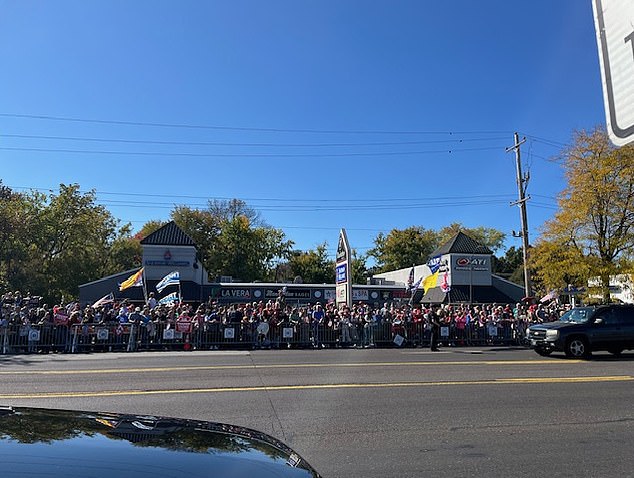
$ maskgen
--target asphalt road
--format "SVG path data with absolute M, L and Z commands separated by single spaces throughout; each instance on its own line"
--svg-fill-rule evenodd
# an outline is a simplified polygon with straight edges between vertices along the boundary
M 592 361 L 575 361 L 557 357 L 543 358 L 527 350 L 500 348 L 477 349 L 446 349 L 436 354 L 423 349 L 358 350 L 159 352 L 125 354 L 0 356 L 0 404 L 166 415 L 232 423 L 258 429 L 280 438 L 306 458 L 324 477 L 523 476 L 634 476 L 634 353 L 617 359 L 598 353 Z

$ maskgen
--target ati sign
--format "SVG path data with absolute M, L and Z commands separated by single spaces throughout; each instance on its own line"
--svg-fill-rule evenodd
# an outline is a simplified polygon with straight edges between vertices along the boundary
M 454 270 L 473 271 L 489 271 L 489 259 L 485 257 L 459 257 L 455 259 Z

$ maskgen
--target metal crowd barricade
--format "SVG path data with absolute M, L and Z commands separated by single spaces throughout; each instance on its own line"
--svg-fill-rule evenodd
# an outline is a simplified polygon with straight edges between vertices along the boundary
M 68 349 L 68 327 L 36 324 L 30 325 L 24 325 L 12 324 L 0 328 L 0 350 L 2 354 L 37 353 L 60 352 L 66 352 Z
M 177 322 L 120 324 L 116 323 L 63 325 L 14 325 L 0 326 L 0 353 L 6 354 L 62 352 L 76 353 L 99 352 L 128 352 L 154 350 L 207 350 L 222 349 L 287 348 L 384 347 L 429 347 L 431 332 L 429 326 L 423 323 L 410 323 L 394 324 L 386 322 L 359 324 L 351 324 L 348 331 L 351 341 L 343 344 L 342 328 L 321 324 L 283 322 L 279 324 L 242 323 L 238 324 Z M 508 321 L 504 322 L 483 324 L 473 321 L 468 324 L 442 324 L 440 330 L 440 343 L 447 347 L 474 346 L 523 345 L 523 325 Z

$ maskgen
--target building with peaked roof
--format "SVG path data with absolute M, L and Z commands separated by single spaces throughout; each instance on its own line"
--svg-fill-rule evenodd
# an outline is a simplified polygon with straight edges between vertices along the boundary
M 144 288 L 147 293 L 154 292 L 156 299 L 160 298 L 155 287 L 161 279 L 173 271 L 178 271 L 180 278 L 180 290 L 183 302 L 205 302 L 210 300 L 221 303 L 232 303 L 275 300 L 282 288 L 286 289 L 285 297 L 288 303 L 299 304 L 334 301 L 335 297 L 335 284 L 309 284 L 243 283 L 233 282 L 231 277 L 221 277 L 219 282 L 211 282 L 205 269 L 199 259 L 194 241 L 173 221 L 166 224 L 142 240 L 141 244 L 143 252 L 142 260 L 145 287 L 131 287 L 123 291 L 119 291 L 119 285 L 133 274 L 137 272 L 138 268 L 121 272 L 80 286 L 80 302 L 84 304 L 93 303 L 102 297 L 112 292 L 117 300 L 126 299 L 136 302 L 144 302 Z M 377 303 L 396 301 L 407 301 L 409 297 L 403 285 L 354 285 L 352 292 L 353 301 Z M 160 294 L 161 297 L 178 290 L 177 286 L 172 286 Z
M 466 234 L 460 231 L 451 238 L 444 244 L 430 254 L 430 258 L 450 254 L 468 254 L 489 255 L 493 254 L 491 250 L 482 244 L 478 242 Z
M 146 237 L 141 241 L 141 245 L 164 246 L 166 245 L 171 246 L 195 247 L 196 245 L 192 239 L 172 220 Z
M 132 287 L 120 292 L 119 285 L 139 269 L 134 269 L 115 274 L 80 286 L 80 302 L 84 304 L 91 303 L 112 292 L 117 300 L 124 299 L 139 302 L 144 301 L 144 290 L 160 299 L 155 287 L 161 279 L 173 271 L 178 271 L 180 276 L 180 292 L 184 302 L 205 302 L 209 300 L 224 303 L 274 300 L 282 288 L 286 289 L 287 302 L 300 304 L 335 300 L 335 284 L 236 283 L 230 278 L 223 278 L 218 282 L 210 281 L 207 272 L 199 259 L 194 241 L 173 221 L 166 224 L 142 240 L 144 276 L 145 287 Z M 482 303 L 516 303 L 522 298 L 524 289 L 492 273 L 492 252 L 487 248 L 464 233 L 460 232 L 431 254 L 427 263 L 415 266 L 415 280 L 431 276 L 433 269 L 436 273 L 426 291 L 420 288 L 414 296 L 414 302 L 433 303 L 465 302 Z M 406 287 L 411 268 L 374 275 L 369 285 L 353 285 L 352 296 L 354 302 L 382 303 L 395 301 L 407 302 L 411 296 Z M 159 295 L 163 296 L 178 290 L 177 286 L 172 286 Z
M 429 255 L 427 264 L 414 266 L 415 280 L 432 276 L 427 290 L 420 289 L 414 296 L 414 302 L 431 303 L 435 304 L 460 302 L 483 303 L 516 303 L 522 299 L 525 291 L 522 287 L 492 273 L 492 251 L 463 232 L 459 232 Z M 376 282 L 406 285 L 411 268 L 405 268 L 400 270 L 374 275 L 372 281 Z
M 157 295 L 155 287 L 162 278 L 171 272 L 178 271 L 180 276 L 180 291 L 184 301 L 201 301 L 205 295 L 210 293 L 212 285 L 209 281 L 208 275 L 199 259 L 195 243 L 174 221 L 170 221 L 157 230 L 145 237 L 141 242 L 143 252 L 142 259 L 142 266 L 144 270 L 144 281 L 145 287 L 132 287 L 120 292 L 118 285 L 139 269 L 129 270 L 88 283 L 80 285 L 80 303 L 90 303 L 111 292 L 119 299 L 127 298 L 133 301 L 144 301 L 144 288 L 147 293 L 153 292 Z M 166 294 L 178 290 L 175 285 L 163 293 Z

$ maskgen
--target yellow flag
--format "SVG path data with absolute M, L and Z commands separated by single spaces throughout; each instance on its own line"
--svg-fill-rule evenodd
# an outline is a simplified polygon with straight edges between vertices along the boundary
M 436 272 L 426 277 L 423 281 L 423 288 L 426 293 L 429 289 L 436 287 L 435 286 L 437 285 L 437 281 L 439 276 L 439 271 L 436 271 Z
M 130 277 L 120 284 L 119 289 L 121 291 L 131 287 L 139 287 L 143 286 L 143 267 L 139 271 L 132 275 Z

